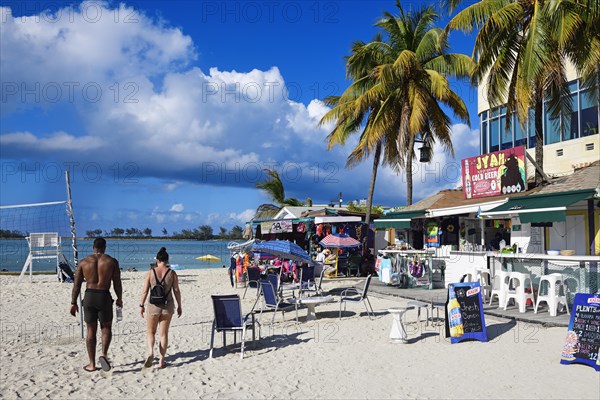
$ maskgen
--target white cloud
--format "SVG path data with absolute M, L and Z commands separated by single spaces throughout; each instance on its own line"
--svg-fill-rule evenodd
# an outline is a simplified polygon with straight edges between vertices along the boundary
M 169 211 L 174 212 L 180 213 L 181 212 L 185 209 L 184 208 L 183 204 L 179 203 L 177 203 L 172 205 Z
M 62 110 L 43 93 L 51 81 L 63 90 L 59 101 L 72 107 L 67 114 L 52 115 L 54 119 L 72 118 L 79 131 L 36 132 L 37 124 L 0 135 L 3 157 L 18 150 L 32 158 L 53 156 L 58 159 L 68 152 L 70 160 L 80 156 L 82 161 L 97 161 L 108 168 L 115 163 L 133 162 L 142 176 L 150 176 L 174 182 L 163 185 L 164 191 L 173 191 L 184 182 L 253 187 L 256 182 L 242 173 L 274 163 L 280 170 L 290 165 L 301 167 L 301 176 L 294 180 L 295 170 L 287 169 L 286 196 L 302 198 L 309 196 L 316 201 L 328 201 L 342 191 L 345 198 L 367 197 L 372 159 L 352 170 L 344 170 L 345 160 L 357 138 L 351 138 L 346 145 L 327 151 L 324 140 L 332 126 L 317 127 L 319 120 L 328 109 L 322 101 L 314 98 L 308 105 L 289 99 L 286 92 L 286 82 L 277 66 L 266 70 L 226 71 L 211 67 L 207 73 L 192 65 L 196 57 L 193 41 L 178 28 L 172 28 L 124 5 L 112 9 L 107 3 L 94 2 L 62 9 L 53 23 L 42 17 L 12 18 L 8 8 L 1 8 L 0 41 L 2 81 L 17 84 L 17 93 L 4 92 L 3 115 L 39 107 Z M 217 224 L 246 222 L 251 211 L 207 215 L 184 211 L 182 204 L 174 204 L 169 211 L 153 210 L 150 217 L 158 223 L 185 221 L 196 226 L 213 221 Z M 415 197 L 431 194 L 443 187 L 450 187 L 455 183 L 440 171 L 451 159 L 436 146 L 434 159 L 426 175 L 420 167 L 415 183 Z M 400 202 L 406 190 L 404 181 L 388 168 L 380 168 L 375 194 L 387 204 Z M 457 157 L 478 152 L 478 135 L 463 124 L 453 126 Z M 40 102 L 33 101 L 30 96 L 22 102 L 21 84 L 34 89 L 37 82 L 40 86 Z M 85 85 L 95 88 L 97 83 L 103 93 L 95 103 L 81 93 Z M 100 9 L 101 21 L 90 22 L 91 12 Z M 70 99 L 69 88 L 74 88 Z
M 164 190 L 168 192 L 171 192 L 178 188 L 181 184 L 180 182 L 174 182 L 172 183 L 168 183 L 164 185 Z
M 242 224 L 249 221 L 254 217 L 256 210 L 254 209 L 247 209 L 237 213 L 230 213 L 228 216 L 230 220 L 236 221 Z
M 39 137 L 30 132 L 17 132 L 0 135 L 0 146 L 12 146 L 31 149 L 37 151 L 43 152 L 54 151 L 86 151 L 97 150 L 105 146 L 105 142 L 101 138 L 90 136 L 86 136 L 76 137 L 65 132 L 56 132 L 46 136 Z

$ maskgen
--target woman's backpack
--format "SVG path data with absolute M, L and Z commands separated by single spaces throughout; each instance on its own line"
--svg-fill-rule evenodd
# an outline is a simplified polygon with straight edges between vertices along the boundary
M 154 305 L 163 306 L 167 305 L 168 301 L 168 296 L 169 292 L 165 288 L 164 283 L 167 276 L 171 270 L 169 268 L 160 282 L 154 268 L 153 271 L 156 281 L 156 285 L 151 288 L 149 302 Z

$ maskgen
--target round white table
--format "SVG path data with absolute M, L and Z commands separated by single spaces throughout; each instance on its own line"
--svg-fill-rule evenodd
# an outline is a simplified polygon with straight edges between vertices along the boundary
M 316 315 L 315 310 L 316 305 L 327 303 L 335 301 L 333 296 L 312 296 L 310 297 L 306 297 L 290 299 L 287 301 L 293 304 L 303 305 L 307 305 L 307 315 L 306 320 L 313 320 L 317 319 Z
M 403 315 L 408 311 L 415 308 L 411 306 L 406 307 L 394 307 L 387 310 L 393 317 L 392 321 L 392 325 L 389 337 L 393 343 L 407 343 L 407 333 L 403 323 Z
M 407 307 L 412 307 L 417 309 L 417 321 L 420 325 L 421 319 L 421 309 L 425 308 L 426 316 L 426 325 L 428 324 L 429 314 L 429 308 L 428 308 L 430 303 L 428 303 L 416 300 L 412 300 L 407 303 Z

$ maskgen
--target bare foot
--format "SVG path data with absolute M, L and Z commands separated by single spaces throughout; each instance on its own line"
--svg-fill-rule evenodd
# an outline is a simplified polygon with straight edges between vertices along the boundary
M 97 370 L 96 366 L 93 364 L 89 364 L 85 366 L 84 365 L 83 369 L 88 372 L 93 372 Z
M 159 367 L 161 369 L 165 368 L 167 364 L 164 359 L 161 358 L 160 360 Z
M 153 355 L 149 355 L 146 360 L 144 364 L 145 369 L 146 368 L 148 368 L 152 367 L 152 362 L 153 364 L 154 357 Z

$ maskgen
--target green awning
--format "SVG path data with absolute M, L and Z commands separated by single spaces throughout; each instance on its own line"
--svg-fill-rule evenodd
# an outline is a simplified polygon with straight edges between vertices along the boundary
M 411 211 L 390 213 L 381 218 L 376 219 L 373 221 L 376 229 L 386 229 L 390 228 L 399 229 L 409 229 L 411 225 L 411 219 L 421 217 L 425 215 L 426 211 L 424 210 L 417 210 L 415 211 Z
M 522 223 L 536 223 L 557 222 L 566 220 L 566 208 L 580 201 L 593 197 L 595 193 L 595 189 L 585 189 L 566 192 L 562 192 L 543 194 L 538 194 L 523 196 L 509 198 L 507 202 L 495 208 L 484 213 L 484 215 L 492 217 L 503 215 L 518 214 L 519 218 Z

